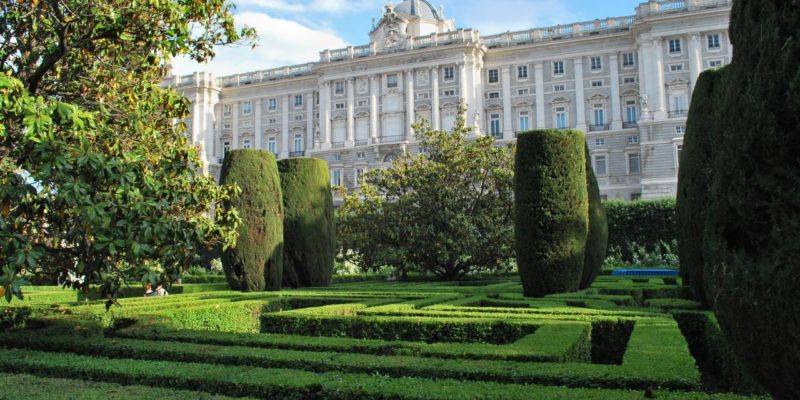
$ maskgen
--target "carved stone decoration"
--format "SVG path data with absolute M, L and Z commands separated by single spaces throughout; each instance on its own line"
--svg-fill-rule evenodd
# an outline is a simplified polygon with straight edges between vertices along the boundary
M 392 50 L 399 48 L 401 48 L 404 42 L 404 37 L 396 30 L 393 29 L 388 31 L 384 43 L 384 48 Z
M 430 75 L 429 71 L 425 70 L 420 70 L 422 71 L 417 71 L 416 80 L 418 86 L 424 87 L 429 85 L 430 81 Z
M 360 78 L 356 80 L 357 92 L 360 94 L 367 94 L 369 90 L 369 84 L 368 80 L 363 78 Z

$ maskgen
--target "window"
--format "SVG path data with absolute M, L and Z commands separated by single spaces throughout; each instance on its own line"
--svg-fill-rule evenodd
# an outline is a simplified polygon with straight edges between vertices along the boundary
M 711 68 L 719 68 L 723 66 L 723 61 L 721 60 L 709 60 L 708 63 L 708 67 Z
M 231 115 L 231 106 L 226 104 L 227 105 L 223 105 L 223 115 L 226 116 L 226 117 Z
M 637 136 L 629 136 L 628 139 L 628 144 L 634 145 L 639 143 L 639 137 Z
M 252 140 L 246 139 L 243 142 L 243 149 L 250 149 L 252 148 L 251 141 Z
M 528 66 L 518 66 L 517 71 L 518 69 L 518 79 L 522 80 L 527 79 L 528 79 Z
M 270 137 L 268 140 L 268 151 L 269 151 L 274 154 L 277 154 L 277 145 L 276 138 L 274 137 Z
M 591 81 L 591 87 L 603 87 L 604 81 L 602 80 L 595 80 Z
M 605 113 L 604 106 L 600 104 L 596 104 L 593 109 L 594 123 L 596 127 L 603 127 L 605 124 Z
M 277 119 L 275 118 L 269 118 L 268 120 L 268 124 L 277 124 Z
M 623 84 L 635 84 L 636 82 L 636 77 L 624 77 L 623 80 Z
M 594 171 L 597 176 L 603 176 L 607 175 L 607 157 L 604 155 L 599 155 L 594 157 L 594 166 L 593 164 Z
M 429 99 L 430 95 L 428 92 L 422 92 L 417 94 L 417 99 L 420 100 L 425 100 Z
M 332 186 L 342 186 L 342 171 L 338 169 L 335 169 L 331 171 L 331 182 Z
M 554 85 L 553 88 L 554 92 L 562 92 L 566 90 L 566 85 L 564 84 L 556 84 L 558 85 Z
M 316 105 L 319 105 L 320 101 L 320 93 L 318 92 L 314 92 L 314 101 Z
M 302 107 L 303 103 L 303 96 L 301 95 L 295 95 L 294 100 L 294 106 L 297 107 Z
M 252 102 L 248 101 L 243 103 L 243 114 L 246 115 L 250 115 L 252 112 Z
M 566 129 L 568 124 L 567 123 L 567 115 L 566 110 L 564 107 L 560 107 L 555 109 L 555 116 L 556 128 L 561 129 Z
M 356 184 L 358 186 L 362 183 L 365 175 L 365 169 L 363 168 L 356 168 L 355 172 Z
M 519 131 L 522 132 L 528 131 L 530 128 L 530 121 L 529 112 L 527 111 L 521 111 L 519 114 Z
M 631 67 L 635 66 L 635 57 L 633 53 L 624 53 L 623 56 L 623 67 Z
M 398 76 L 397 74 L 387 75 L 387 88 L 397 88 L 398 86 Z
M 681 64 L 670 64 L 669 67 L 670 72 L 680 72 L 684 70 L 684 66 L 681 62 Z
M 231 143 L 230 141 L 226 141 L 224 142 L 223 143 L 223 154 L 227 154 L 231 149 Z
M 358 152 L 357 155 L 357 159 L 359 159 L 360 160 L 365 158 L 365 153 L 363 152 Z
M 451 89 L 444 91 L 444 97 L 454 97 L 455 95 L 455 90 Z
M 491 99 L 499 99 L 500 97 L 500 93 L 498 92 L 492 92 L 488 93 L 488 98 Z
M 341 155 L 340 154 L 336 154 L 335 156 L 334 154 L 334 160 L 337 161 L 341 161 L 342 159 Z
M 366 100 L 358 100 L 357 105 L 357 107 L 367 107 L 368 105 L 368 101 Z
M 564 62 L 565 61 L 554 61 L 553 64 L 553 75 L 562 75 L 565 73 Z
M 626 122 L 630 123 L 634 123 L 638 121 L 638 112 L 636 104 L 636 101 L 631 100 L 626 102 Z
M 228 122 L 227 122 L 223 124 L 223 129 L 230 130 L 228 129 L 232 129 L 232 124 Z
M 488 82 L 491 84 L 500 82 L 499 81 L 499 71 L 496 69 L 492 69 L 488 70 Z
M 335 82 L 335 94 L 338 95 L 343 95 L 345 92 L 345 83 L 343 82 Z
M 338 103 L 335 103 L 335 109 L 338 110 L 344 109 L 346 108 L 346 104 L 342 102 Z
M 601 146 L 605 146 L 605 139 L 601 138 L 597 139 L 595 139 L 595 146 L 599 147 Z
M 518 91 L 517 91 L 519 96 L 529 95 L 530 91 L 529 89 L 525 88 L 523 89 L 518 89 Z
M 491 114 L 490 117 L 490 132 L 492 136 L 496 138 L 500 136 L 501 136 L 500 115 L 501 114 Z
M 681 40 L 679 39 L 670 39 L 669 42 L 669 50 L 670 54 L 680 54 L 682 51 Z
M 708 35 L 707 38 L 708 49 L 711 50 L 718 50 L 721 48 L 720 35 L 718 34 L 714 34 L 712 35 Z
M 602 58 L 600 57 L 591 57 L 591 70 L 594 71 L 598 71 L 602 70 Z
M 679 114 L 683 114 L 687 111 L 686 104 L 686 97 L 684 96 L 678 96 L 674 98 L 674 111 Z
M 294 116 L 294 121 L 303 121 L 304 118 L 302 114 L 299 114 Z
M 268 100 L 268 109 L 271 110 L 276 110 L 277 108 L 277 99 L 273 98 Z
M 633 175 L 636 174 L 640 174 L 640 161 L 639 154 L 637 153 L 630 153 L 632 154 L 628 154 L 628 172 Z
M 676 129 L 675 130 L 677 135 L 681 135 L 685 134 L 686 130 L 686 127 L 684 126 L 678 126 L 674 128 Z
M 297 133 L 294 137 L 294 152 L 298 153 L 303 151 L 303 142 L 302 135 Z
M 454 80 L 454 67 L 445 67 L 444 70 L 444 80 L 446 81 L 450 81 Z

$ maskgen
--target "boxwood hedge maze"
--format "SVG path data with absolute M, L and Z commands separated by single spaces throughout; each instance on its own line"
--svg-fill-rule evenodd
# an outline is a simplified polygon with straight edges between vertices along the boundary
M 720 340 L 714 316 L 701 310 L 673 280 L 601 277 L 589 290 L 534 299 L 523 298 L 519 282 L 498 280 L 454 283 L 412 283 L 378 282 L 338 284 L 329 288 L 253 293 L 232 292 L 213 284 L 175 287 L 176 294 L 160 298 L 127 298 L 107 312 L 102 301 L 76 301 L 74 292 L 44 287 L 30 288 L 28 298 L 1 309 L 4 329 L 0 334 L 0 377 L 4 398 L 139 398 L 147 392 L 170 398 L 367 399 L 638 399 L 730 399 L 759 398 L 759 389 L 751 383 Z

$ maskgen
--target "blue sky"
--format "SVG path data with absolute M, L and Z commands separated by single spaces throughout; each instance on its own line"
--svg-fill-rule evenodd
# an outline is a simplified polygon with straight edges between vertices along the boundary
M 198 65 L 182 59 L 175 62 L 176 72 L 180 74 L 188 74 L 198 70 L 206 70 L 222 75 L 232 74 L 316 61 L 321 50 L 368 43 L 373 18 L 379 19 L 386 0 L 231 0 L 237 5 L 236 16 L 237 24 L 253 26 L 259 32 L 259 48 L 253 49 L 243 46 L 219 49 L 217 58 L 208 65 Z M 437 7 L 444 6 L 446 17 L 455 19 L 457 27 L 478 29 L 484 35 L 615 16 L 633 15 L 640 0 L 435 0 L 430 2 Z

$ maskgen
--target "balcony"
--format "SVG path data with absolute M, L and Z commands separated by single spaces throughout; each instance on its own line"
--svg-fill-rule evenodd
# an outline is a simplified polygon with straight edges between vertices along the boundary
M 333 142 L 332 144 L 332 148 L 337 149 L 344 148 L 345 146 L 345 142 Z
M 638 128 L 638 122 L 633 121 L 631 122 L 623 122 L 623 129 L 634 129 Z
M 394 136 L 386 136 L 379 138 L 379 143 L 383 144 L 390 143 L 397 143 L 404 142 L 405 140 L 405 136 L 403 135 L 396 135 Z
M 687 117 L 688 115 L 688 110 L 675 110 L 673 111 L 669 111 L 668 116 L 669 114 L 669 118 L 676 118 Z
M 355 146 L 365 146 L 369 144 L 369 140 L 365 139 L 361 139 L 363 140 L 356 140 L 355 142 Z
M 611 128 L 609 124 L 592 124 L 590 125 L 589 126 L 589 131 L 592 132 L 603 131 L 607 131 Z
M 491 135 L 491 137 L 497 140 L 502 140 L 503 138 L 503 133 L 501 132 L 492 132 Z
M 304 151 L 296 151 L 294 152 L 290 152 L 289 155 L 290 158 L 304 157 L 305 153 Z

